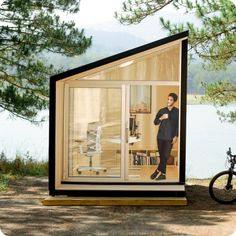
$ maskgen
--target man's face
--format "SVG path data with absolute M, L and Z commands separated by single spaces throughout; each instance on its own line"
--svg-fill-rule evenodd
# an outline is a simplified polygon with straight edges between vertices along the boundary
M 175 102 L 173 98 L 174 97 L 168 96 L 167 106 L 169 107 L 173 106 Z

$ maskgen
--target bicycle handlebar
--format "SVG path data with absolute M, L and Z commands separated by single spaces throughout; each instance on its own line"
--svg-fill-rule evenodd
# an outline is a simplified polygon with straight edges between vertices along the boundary
M 227 150 L 227 155 L 231 157 L 232 158 L 236 158 L 236 155 L 232 155 L 231 147 L 230 146 L 228 152 Z
M 227 150 L 227 155 L 231 156 L 230 155 L 232 154 L 231 149 L 231 148 L 230 146 L 228 152 Z

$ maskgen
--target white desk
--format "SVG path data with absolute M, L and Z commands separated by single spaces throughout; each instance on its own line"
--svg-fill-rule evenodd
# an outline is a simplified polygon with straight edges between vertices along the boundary
M 109 139 L 110 142 L 114 143 L 119 144 L 121 143 L 121 139 L 119 135 L 115 136 L 113 136 L 110 138 Z M 129 145 L 131 143 L 133 143 L 139 142 L 143 139 L 139 138 L 135 137 L 137 136 L 129 136 L 128 141 Z M 141 168 L 129 168 L 129 170 L 141 170 Z M 128 175 L 131 176 L 136 177 L 140 177 L 140 175 Z M 120 169 L 119 167 L 118 169 Z
M 109 141 L 113 143 L 119 144 L 121 143 L 121 139 L 120 136 L 112 136 L 110 139 L 109 137 Z M 137 136 L 129 136 L 128 141 L 128 143 L 134 143 L 139 142 L 143 139 L 139 138 L 135 137 Z

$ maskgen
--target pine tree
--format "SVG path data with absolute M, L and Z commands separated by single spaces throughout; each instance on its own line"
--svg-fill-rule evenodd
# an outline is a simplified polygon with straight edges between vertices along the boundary
M 205 95 L 202 99 L 203 102 L 210 102 L 214 104 L 217 108 L 217 113 L 221 121 L 226 121 L 232 123 L 236 122 L 236 111 L 223 112 L 220 108 L 221 107 L 225 106 L 232 103 L 236 103 L 236 83 L 231 83 L 228 81 L 223 81 L 218 81 L 213 83 L 207 84 L 208 83 L 203 83 L 203 87 L 205 88 Z
M 59 16 L 60 12 L 65 12 L 69 14 L 76 14 L 79 10 L 79 0 L 5 0 L 0 7 L 0 101 L 0 106 L 2 110 L 6 110 L 14 115 L 37 123 L 37 115 L 39 111 L 48 108 L 49 85 L 49 76 L 59 71 L 42 58 L 42 54 L 49 52 L 56 53 L 70 57 L 84 53 L 91 44 L 91 37 L 87 38 L 84 34 L 84 30 L 80 30 L 76 27 L 74 22 L 69 22 L 61 21 Z

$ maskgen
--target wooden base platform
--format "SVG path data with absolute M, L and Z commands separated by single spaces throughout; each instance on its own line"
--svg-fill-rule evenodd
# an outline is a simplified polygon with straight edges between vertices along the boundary
M 187 205 L 187 201 L 186 197 L 172 197 L 144 198 L 132 197 L 118 198 L 112 197 L 108 198 L 82 197 L 72 197 L 60 196 L 56 196 L 54 197 L 50 196 L 45 199 L 41 202 L 45 206 L 138 206 L 136 205 L 141 206 L 141 205 L 146 206 L 155 206 L 159 205 L 168 206 L 174 205 L 173 206 Z

